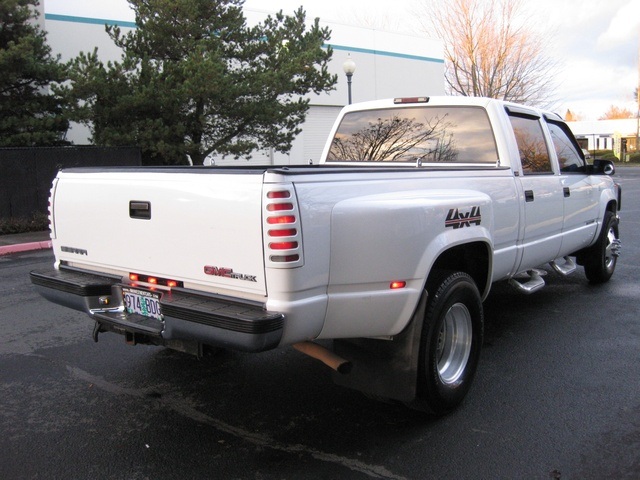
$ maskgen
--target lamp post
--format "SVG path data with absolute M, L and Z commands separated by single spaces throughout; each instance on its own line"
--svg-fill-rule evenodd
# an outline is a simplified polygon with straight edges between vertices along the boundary
M 352 92 L 351 88 L 352 80 L 353 73 L 355 72 L 356 66 L 355 62 L 351 59 L 350 54 L 343 64 L 343 69 L 347 77 L 348 93 L 348 104 L 352 104 Z

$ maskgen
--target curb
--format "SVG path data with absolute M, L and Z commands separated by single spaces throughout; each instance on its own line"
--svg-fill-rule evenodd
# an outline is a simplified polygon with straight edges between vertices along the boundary
M 52 248 L 52 243 L 50 240 L 48 241 L 33 242 L 27 243 L 17 244 L 4 246 L 0 246 L 0 256 L 15 253 L 25 252 L 30 251 L 44 249 Z

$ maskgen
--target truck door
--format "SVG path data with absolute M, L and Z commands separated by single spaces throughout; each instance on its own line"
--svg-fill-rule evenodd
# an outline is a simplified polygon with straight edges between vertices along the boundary
M 521 189 L 523 212 L 523 228 L 521 228 L 521 238 L 522 258 L 518 272 L 542 265 L 559 256 L 562 239 L 561 233 L 563 225 L 563 190 L 559 175 L 555 174 L 540 117 L 537 113 L 519 108 L 507 107 L 519 151 L 522 169 L 518 178 Z
M 563 255 L 572 253 L 588 245 L 595 235 L 597 227 L 597 218 L 599 214 L 599 196 L 586 170 L 586 163 L 581 154 L 579 147 L 567 125 L 563 122 L 545 117 L 560 169 L 560 181 L 563 189 L 564 207 L 563 239 L 561 248 Z

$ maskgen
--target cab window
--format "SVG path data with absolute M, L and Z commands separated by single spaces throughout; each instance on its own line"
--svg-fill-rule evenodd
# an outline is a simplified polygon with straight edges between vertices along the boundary
M 426 106 L 421 107 L 380 109 L 351 112 L 344 116 L 334 137 L 327 158 L 327 162 L 383 162 L 387 163 L 416 162 L 489 164 L 496 165 L 499 160 L 493 131 L 486 110 L 478 107 L 450 107 Z
M 512 115 L 509 116 L 514 132 L 519 150 L 520 158 L 524 175 L 541 174 L 552 174 L 553 172 L 549 153 L 540 121 L 539 117 Z
M 548 124 L 560 167 L 561 172 L 584 172 L 585 168 L 585 162 L 577 149 L 577 146 L 570 135 L 563 129 L 561 125 L 550 122 Z

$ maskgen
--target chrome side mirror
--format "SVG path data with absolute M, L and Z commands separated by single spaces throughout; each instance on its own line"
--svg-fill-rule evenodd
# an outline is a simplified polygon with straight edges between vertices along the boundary
M 602 160 L 596 159 L 593 163 L 592 169 L 592 173 L 597 174 L 602 174 L 611 176 L 615 174 L 615 164 L 610 160 Z

